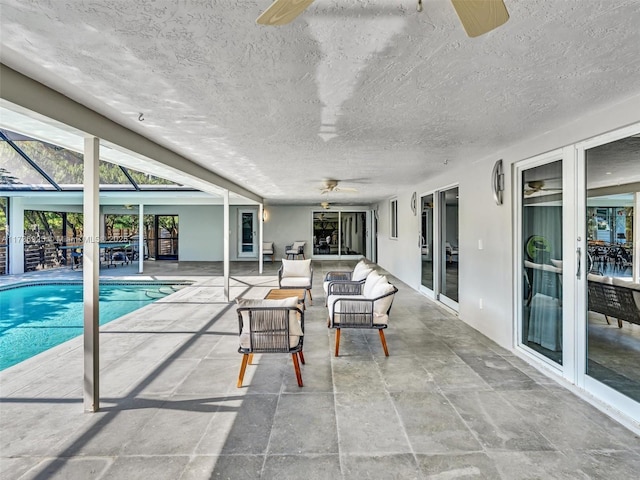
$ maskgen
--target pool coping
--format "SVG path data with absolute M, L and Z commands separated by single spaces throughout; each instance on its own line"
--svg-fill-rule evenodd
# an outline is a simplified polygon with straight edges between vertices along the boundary
M 100 280 L 99 285 L 181 285 L 190 286 L 197 282 L 187 280 L 123 280 L 111 279 L 109 280 Z M 61 280 L 32 280 L 22 281 L 6 285 L 0 285 L 0 292 L 11 290 L 24 287 L 35 286 L 62 285 L 83 285 L 83 280 L 72 280 L 74 279 L 65 280 L 59 279 Z

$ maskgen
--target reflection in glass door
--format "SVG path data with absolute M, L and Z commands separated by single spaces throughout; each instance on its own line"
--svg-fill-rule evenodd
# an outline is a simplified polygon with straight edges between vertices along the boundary
M 521 237 L 523 257 L 522 271 L 523 285 L 521 302 L 522 314 L 521 343 L 559 364 L 563 363 L 562 313 L 563 309 L 562 274 L 562 238 L 563 218 L 562 159 L 553 162 L 523 170 L 521 180 L 521 216 L 522 226 Z
M 434 264 L 433 259 L 434 237 L 434 195 L 430 194 L 421 198 L 421 204 L 421 285 L 432 292 L 434 291 Z
M 637 254 L 635 214 L 640 196 L 638 183 L 631 183 L 640 170 L 636 162 L 640 155 L 640 138 L 636 135 L 585 150 L 586 172 L 586 232 L 589 273 L 587 278 L 586 327 L 586 375 L 596 380 L 628 398 L 640 403 L 640 312 L 640 290 L 635 290 L 639 266 Z M 632 166 L 632 170 L 625 170 L 625 165 Z
M 440 279 L 439 300 L 446 305 L 458 310 L 458 273 L 459 267 L 458 244 L 458 198 L 459 188 L 455 187 L 439 193 L 440 206 L 439 210 L 440 238 Z
M 179 223 L 179 219 L 178 215 L 155 215 L 155 244 L 156 260 L 178 260 L 178 245 Z
M 238 215 L 239 224 L 238 225 L 238 257 L 257 257 L 257 236 L 256 232 L 257 210 L 246 210 L 240 209 Z
M 315 211 L 313 215 L 313 256 L 367 256 L 367 212 Z

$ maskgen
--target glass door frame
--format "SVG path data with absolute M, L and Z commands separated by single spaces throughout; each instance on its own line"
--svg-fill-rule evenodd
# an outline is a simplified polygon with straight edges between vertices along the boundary
M 179 214 L 166 214 L 153 214 L 153 224 L 155 248 L 155 260 L 179 260 L 179 243 L 180 231 Z M 177 236 L 163 237 L 160 235 L 161 229 L 160 220 L 163 217 L 173 217 L 178 218 L 178 223 Z M 166 240 L 170 240 L 171 244 L 175 243 L 177 247 L 177 252 L 169 254 L 160 254 L 161 246 Z
M 441 223 L 446 220 L 446 213 L 442 213 L 447 204 L 442 201 L 443 196 L 450 190 L 457 189 L 459 198 L 460 190 L 459 184 L 456 183 L 440 189 L 434 193 L 434 200 L 436 201 L 434 208 L 437 212 L 434 219 L 438 219 L 434 227 L 434 263 L 434 280 L 438 279 L 434 284 L 437 299 L 441 303 L 457 312 L 459 311 L 459 302 L 446 296 L 445 292 L 442 291 L 444 283 L 441 276 L 446 275 L 447 254 L 446 249 L 446 239 L 447 231 L 446 226 Z M 458 225 L 457 229 L 459 235 L 459 203 L 458 206 Z M 457 286 L 459 291 L 459 273 L 458 273 Z M 458 254 L 458 272 L 460 264 Z
M 420 265 L 419 291 L 428 297 L 435 300 L 437 297 L 436 292 L 438 292 L 440 287 L 439 263 L 436 258 L 436 252 L 440 252 L 439 217 L 439 210 L 438 206 L 439 202 L 439 191 L 429 191 L 419 195 L 419 204 L 420 208 L 419 219 L 419 230 L 418 239 Z M 433 206 L 430 210 L 433 212 L 432 241 L 432 249 L 433 289 L 430 289 L 422 283 L 422 240 L 423 236 L 422 225 L 422 208 L 425 197 L 433 197 Z M 424 240 L 428 243 L 428 239 Z
M 258 215 L 258 210 L 254 208 L 238 208 L 238 221 L 237 246 L 238 250 L 237 254 L 238 258 L 258 258 L 258 229 L 257 225 Z M 243 214 L 251 214 L 252 222 L 252 250 L 245 252 L 242 247 L 245 243 L 243 241 Z
M 337 215 L 337 236 L 338 250 L 336 254 L 320 254 L 315 252 L 315 246 L 311 241 L 311 254 L 310 258 L 322 260 L 343 260 L 365 258 L 371 261 L 376 261 L 374 251 L 377 247 L 377 215 L 375 211 L 365 207 L 356 207 L 333 208 L 328 211 Z M 342 227 L 343 215 L 354 214 L 365 214 L 365 220 L 363 225 L 365 238 L 362 246 L 367 250 L 363 253 L 355 254 L 347 254 L 342 252 L 342 242 L 344 233 Z M 314 209 L 311 210 L 311 227 L 310 238 L 313 239 L 316 235 L 314 227 L 315 215 L 327 212 L 320 209 Z
M 576 376 L 576 353 L 575 349 L 576 329 L 575 315 L 577 307 L 575 278 L 578 264 L 577 253 L 580 246 L 577 240 L 578 221 L 576 213 L 577 185 L 579 181 L 576 170 L 576 150 L 573 145 L 542 154 L 517 163 L 512 166 L 513 190 L 513 208 L 514 282 L 513 302 L 514 308 L 513 343 L 516 350 L 526 356 L 541 362 L 554 373 L 574 383 Z M 522 173 L 527 170 L 551 163 L 562 160 L 562 260 L 563 264 L 562 283 L 562 364 L 557 363 L 532 349 L 523 343 L 523 308 L 525 283 L 524 278 L 524 259 L 523 217 L 522 213 L 523 205 L 522 193 L 523 187 Z
M 432 191 L 427 191 L 420 194 L 420 205 L 422 209 L 423 198 L 433 195 L 433 263 L 433 291 L 422 285 L 422 264 L 421 251 L 422 229 L 422 220 L 420 216 L 418 226 L 417 243 L 418 247 L 417 252 L 417 258 L 420 263 L 418 283 L 419 287 L 419 291 L 429 298 L 433 299 L 456 312 L 459 312 L 459 303 L 448 297 L 441 291 L 443 284 L 441 278 L 446 269 L 446 260 L 445 243 L 446 229 L 442 224 L 443 217 L 442 210 L 445 206 L 441 200 L 441 195 L 450 190 L 454 189 L 458 189 L 458 197 L 460 193 L 460 186 L 457 182 L 442 187 Z M 458 218 L 458 233 L 459 231 L 459 216 Z
M 587 363 L 588 331 L 587 326 L 588 316 L 587 277 L 585 272 L 577 282 L 576 302 L 577 306 L 576 315 L 576 342 L 577 346 L 576 379 L 576 384 L 582 389 L 628 416 L 636 422 L 640 422 L 640 417 L 637 413 L 638 409 L 638 403 L 632 399 L 597 380 L 587 374 Z M 631 126 L 607 133 L 576 144 L 576 162 L 580 167 L 578 171 L 578 180 L 581 188 L 578 190 L 577 215 L 576 214 L 578 232 L 582 232 L 583 242 L 580 259 L 582 265 L 587 265 L 587 242 L 585 237 L 587 229 L 586 220 L 587 204 L 586 173 L 586 150 L 632 136 L 640 134 L 640 123 Z M 637 255 L 640 249 L 640 242 L 635 240 L 640 232 L 640 222 L 635 221 L 634 225 L 634 255 Z M 637 210 L 640 206 L 640 195 L 636 195 L 635 204 Z M 633 276 L 638 274 L 634 269 Z

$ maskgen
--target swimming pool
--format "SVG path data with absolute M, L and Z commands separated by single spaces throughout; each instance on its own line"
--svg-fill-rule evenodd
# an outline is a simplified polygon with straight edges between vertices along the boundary
M 83 330 L 83 306 L 82 283 L 64 283 L 44 284 L 40 283 L 14 286 L 10 288 L 0 289 L 0 371 L 82 334 Z M 105 283 L 100 285 L 99 322 L 102 325 L 151 303 L 187 285 L 187 283 L 174 282 L 170 283 L 130 282 L 126 283 Z

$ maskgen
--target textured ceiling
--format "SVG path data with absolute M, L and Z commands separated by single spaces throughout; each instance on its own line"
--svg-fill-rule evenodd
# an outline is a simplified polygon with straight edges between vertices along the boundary
M 278 28 L 255 25 L 255 18 L 270 4 L 270 0 L 0 0 L 2 62 L 264 197 L 268 203 L 346 202 L 364 204 L 390 196 L 448 168 L 456 168 L 570 121 L 584 113 L 638 93 L 640 73 L 640 1 L 631 0 L 504 0 L 511 18 L 503 27 L 473 40 L 465 35 L 449 0 L 425 0 L 423 13 L 416 12 L 416 0 L 318 0 L 293 23 Z M 320 194 L 323 179 L 334 178 L 359 192 Z

